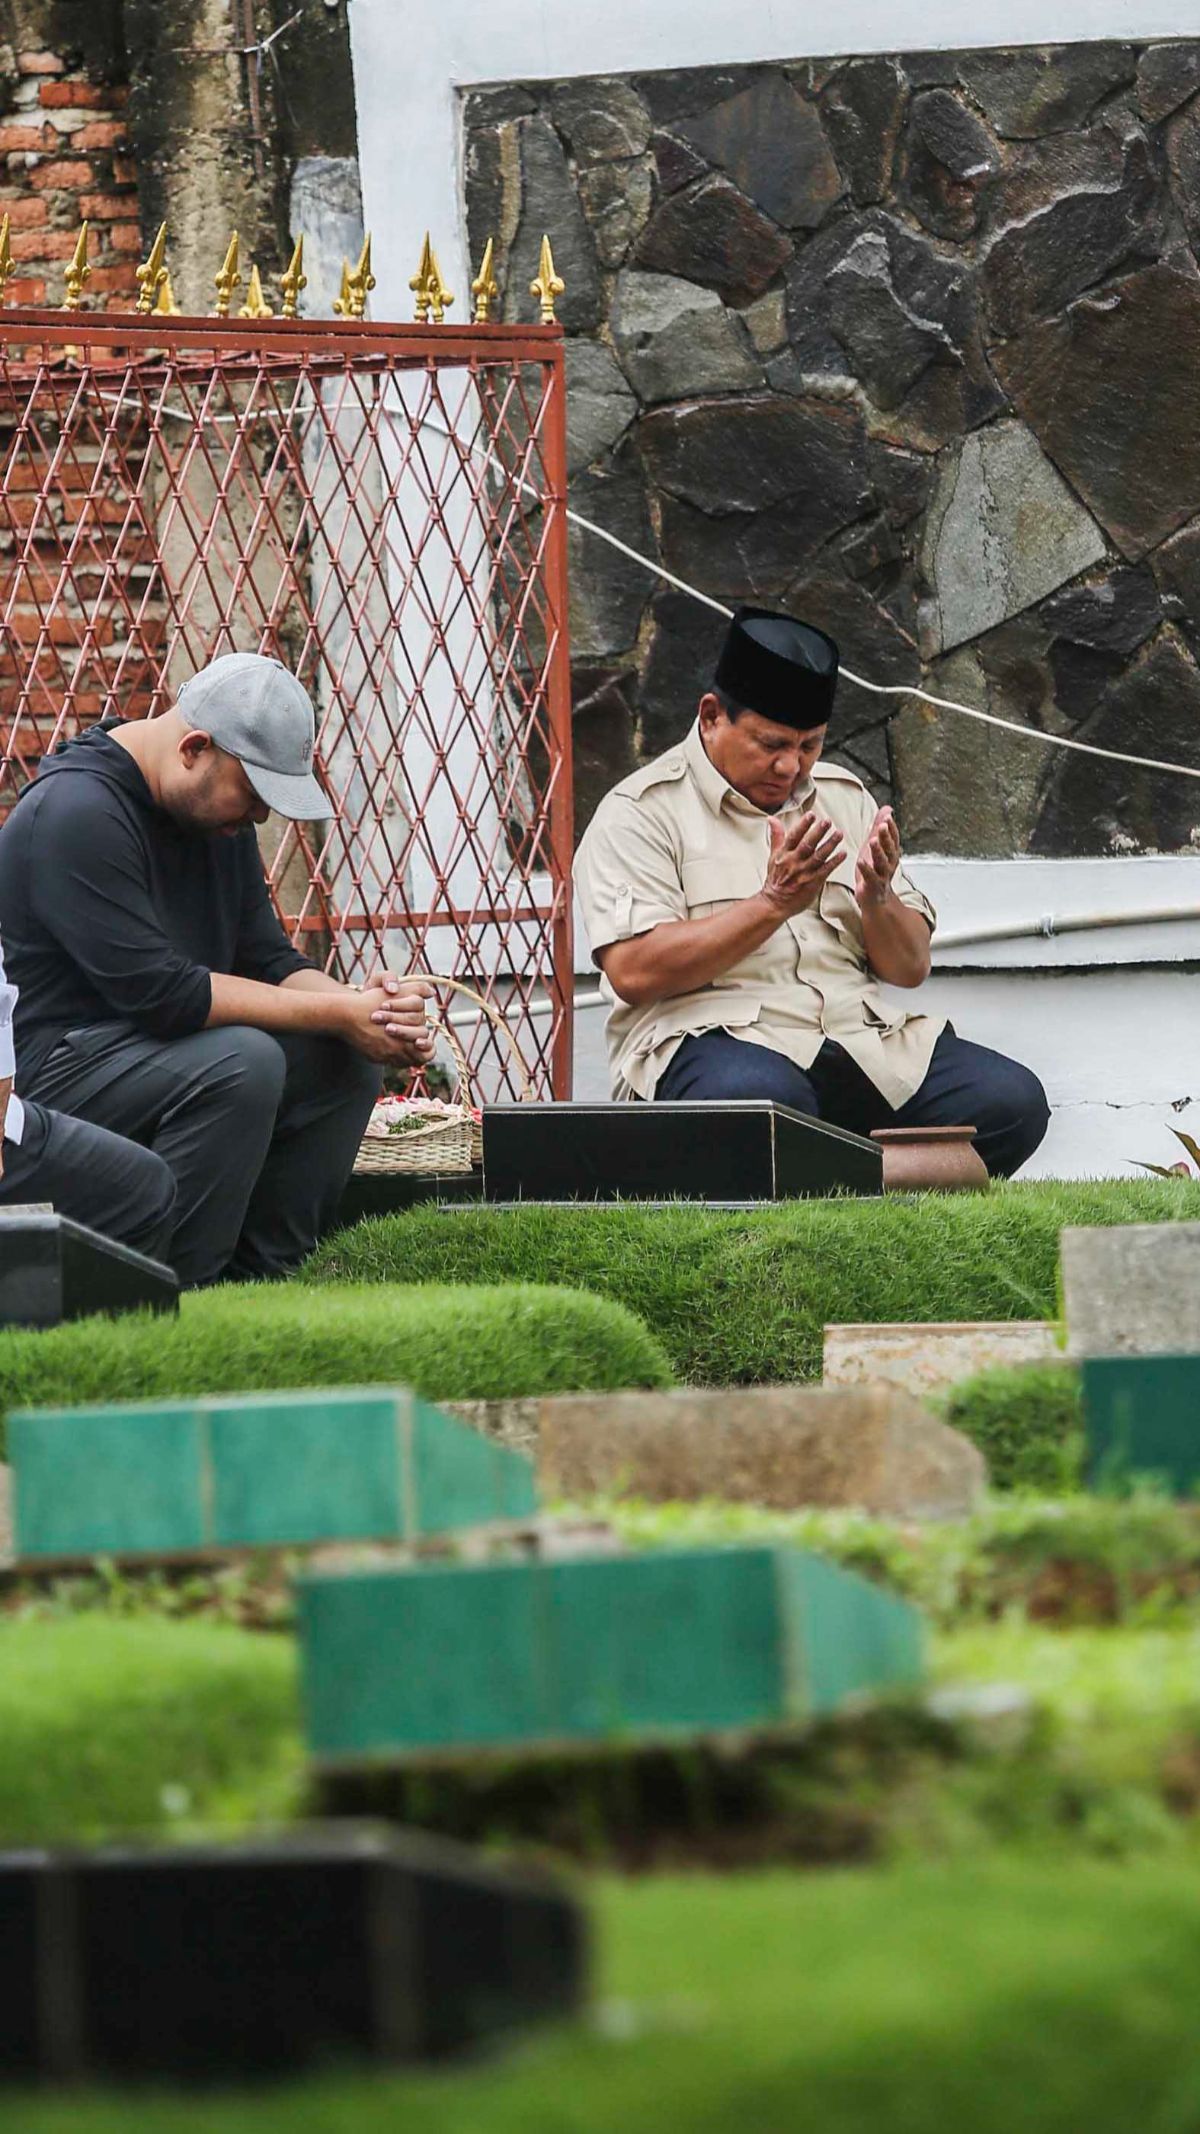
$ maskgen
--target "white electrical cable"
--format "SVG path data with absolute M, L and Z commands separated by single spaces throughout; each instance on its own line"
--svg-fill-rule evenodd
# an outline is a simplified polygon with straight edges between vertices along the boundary
M 1190 766 L 1111 749 L 1032 728 L 956 700 L 940 698 L 916 685 L 881 685 L 864 678 L 843 664 L 839 669 L 840 677 L 870 694 L 887 697 L 908 697 L 1015 735 L 1028 742 L 1200 781 L 1200 765 Z M 568 522 L 591 534 L 657 578 L 728 619 L 735 611 L 727 604 L 697 588 L 568 506 L 565 513 Z M 428 417 L 420 417 L 415 425 L 456 444 L 472 458 L 486 461 L 488 456 Z M 542 503 L 543 497 L 533 484 L 518 475 L 517 484 Z M 163 405 L 158 412 L 194 421 L 186 410 Z M 404 419 L 388 407 L 382 411 L 391 422 L 400 423 Z M 236 421 L 234 415 L 204 418 L 217 423 Z M 512 470 L 505 470 L 505 479 L 512 480 Z
M 913 697 L 936 708 L 951 711 L 977 721 L 1015 734 L 1025 740 L 1132 765 L 1200 780 L 1200 768 L 1118 751 L 1028 727 L 954 700 L 940 698 L 915 685 L 881 685 L 867 680 L 842 664 L 839 669 L 839 677 L 874 695 L 897 697 Z M 658 577 L 728 618 L 735 612 L 728 605 L 690 585 L 604 529 L 568 508 L 566 514 L 568 520 L 605 542 Z

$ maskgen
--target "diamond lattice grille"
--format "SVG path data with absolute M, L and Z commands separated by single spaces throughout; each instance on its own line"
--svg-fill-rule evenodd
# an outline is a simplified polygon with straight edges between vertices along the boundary
M 466 980 L 501 1007 L 541 1094 L 570 1092 L 570 747 L 564 544 L 561 344 L 556 333 L 421 334 L 417 329 L 245 329 L 240 348 L 176 322 L 129 323 L 130 349 L 79 345 L 85 322 L 71 321 L 72 353 L 47 345 L 47 314 L 24 323 L 8 313 L 0 353 L 0 584 L 0 806 L 11 803 L 49 748 L 103 715 L 151 716 L 170 705 L 182 680 L 218 652 L 270 651 L 300 674 L 318 709 L 318 760 L 337 814 L 329 825 L 273 825 L 264 858 L 281 917 L 304 951 L 350 980 L 379 967 L 438 971 Z M 517 1093 L 504 1049 L 484 1022 L 463 1032 L 486 1094 Z

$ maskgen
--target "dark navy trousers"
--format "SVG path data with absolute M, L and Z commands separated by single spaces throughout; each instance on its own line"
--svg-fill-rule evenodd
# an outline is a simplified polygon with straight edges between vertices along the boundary
M 781 1053 L 718 1030 L 686 1038 L 659 1079 L 655 1101 L 724 1101 L 767 1098 L 861 1135 L 886 1127 L 975 1125 L 977 1148 L 991 1176 L 1011 1177 L 1041 1144 L 1049 1122 L 1049 1106 L 1040 1081 L 1030 1070 L 1003 1055 L 962 1039 L 948 1025 L 937 1041 L 926 1077 L 916 1094 L 894 1110 L 852 1058 L 839 1044 L 827 1039 L 811 1066 L 804 1071 Z

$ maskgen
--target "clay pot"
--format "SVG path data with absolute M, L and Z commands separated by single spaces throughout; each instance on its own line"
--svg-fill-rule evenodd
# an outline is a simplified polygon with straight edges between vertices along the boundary
M 883 1150 L 883 1182 L 885 1192 L 934 1190 L 946 1192 L 986 1190 L 991 1182 L 982 1159 L 974 1147 L 974 1125 L 876 1130 L 871 1136 Z

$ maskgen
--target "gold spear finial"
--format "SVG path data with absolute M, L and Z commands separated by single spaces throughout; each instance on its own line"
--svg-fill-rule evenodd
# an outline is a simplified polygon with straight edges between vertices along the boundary
M 454 298 L 442 279 L 440 268 L 427 230 L 424 238 L 417 273 L 410 281 L 409 287 L 416 295 L 415 317 L 418 322 L 427 323 L 431 316 L 435 323 L 441 323 L 446 309 L 453 305 Z
M 500 294 L 499 287 L 494 275 L 494 238 L 488 238 L 478 273 L 471 285 L 471 292 L 475 300 L 474 323 L 487 323 L 491 316 L 491 307 Z
M 137 268 L 136 277 L 139 289 L 136 310 L 139 314 L 148 315 L 155 307 L 156 300 L 167 274 L 165 258 L 167 226 L 165 220 L 159 228 L 147 259 Z
M 6 213 L 0 221 L 0 298 L 1 300 L 8 281 L 15 272 L 17 264 L 12 255 L 10 243 L 10 216 Z
M 169 272 L 164 272 L 156 300 L 152 308 L 153 316 L 173 316 L 180 315 L 180 308 L 175 297 Z
M 342 282 L 338 298 L 333 301 L 334 314 L 359 321 L 363 318 L 369 293 L 376 285 L 376 280 L 371 271 L 371 235 L 367 232 L 357 264 L 352 271 L 344 260 Z
M 279 282 L 283 299 L 280 313 L 283 318 L 291 319 L 296 318 L 300 293 L 307 285 L 307 278 L 302 272 L 303 254 L 303 235 L 297 238 L 288 268 Z
M 238 317 L 245 319 L 260 319 L 274 316 L 273 309 L 266 303 L 258 266 L 252 262 L 247 290 L 247 301 L 239 308 Z
M 236 229 L 231 236 L 222 265 L 214 279 L 217 296 L 215 315 L 219 317 L 227 317 L 233 294 L 243 281 L 239 268 L 239 238 Z
M 538 274 L 530 284 L 530 293 L 539 299 L 541 324 L 557 323 L 555 305 L 556 298 L 565 292 L 565 283 L 556 272 L 548 235 L 543 235 L 540 254 Z
M 90 278 L 91 269 L 87 261 L 88 223 L 85 219 L 81 226 L 74 253 L 65 271 L 63 310 L 74 312 L 80 309 L 84 283 Z

